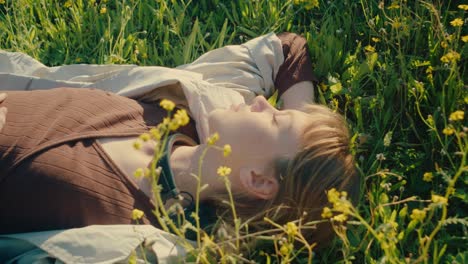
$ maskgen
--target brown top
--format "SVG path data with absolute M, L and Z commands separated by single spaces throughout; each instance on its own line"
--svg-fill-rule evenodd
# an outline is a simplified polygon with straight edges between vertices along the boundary
M 313 69 L 309 54 L 307 42 L 305 38 L 296 34 L 287 32 L 284 32 L 277 35 L 281 41 L 283 50 L 284 60 L 278 71 L 275 81 L 275 86 L 278 91 L 278 95 L 280 96 L 294 84 L 304 81 L 311 81 L 317 84 L 318 80 L 313 73 Z
M 160 122 L 167 113 L 158 106 L 141 103 L 134 100 L 98 90 L 81 88 L 60 88 L 51 90 L 35 91 L 7 92 L 8 98 L 0 105 L 8 108 L 7 122 L 0 135 L 0 213 L 0 233 L 13 233 L 79 227 L 94 224 L 132 224 L 131 211 L 135 208 L 142 209 L 147 217 L 143 222 L 159 226 L 151 211 L 153 207 L 148 197 L 117 167 L 100 146 L 95 139 L 101 137 L 138 136 Z M 179 131 L 198 141 L 194 121 Z

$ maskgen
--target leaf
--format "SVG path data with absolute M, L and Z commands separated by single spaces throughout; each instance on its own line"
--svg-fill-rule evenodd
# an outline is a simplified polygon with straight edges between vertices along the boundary
M 276 107 L 278 96 L 278 90 L 276 90 L 273 94 L 273 95 L 269 97 L 267 101 L 268 101 L 268 103 L 274 107 Z
M 377 61 L 378 55 L 377 53 L 370 53 L 372 54 L 368 55 L 367 59 L 367 63 L 370 71 L 373 71 L 373 69 Z

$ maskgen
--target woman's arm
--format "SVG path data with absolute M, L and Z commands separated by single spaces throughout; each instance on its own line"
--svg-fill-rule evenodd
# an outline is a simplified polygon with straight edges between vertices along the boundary
M 274 83 L 275 77 L 283 61 L 281 40 L 273 32 L 250 40 L 240 45 L 229 45 L 207 52 L 191 63 L 179 66 L 176 68 L 198 73 L 203 76 L 203 80 L 220 87 L 235 89 L 247 98 L 253 99 L 257 95 L 271 96 L 274 92 Z
M 233 88 L 246 91 L 243 95 L 247 98 L 246 93 L 252 92 L 251 99 L 256 95 L 272 96 L 274 89 L 278 90 L 280 98 L 284 100 L 284 106 L 291 108 L 297 108 L 306 102 L 313 102 L 313 87 L 312 82 L 317 80 L 312 72 L 312 66 L 306 39 L 294 33 L 284 32 L 279 34 L 270 34 L 258 37 L 241 45 L 230 45 L 206 53 L 190 64 L 182 65 L 177 68 L 202 74 L 204 80 L 210 83 L 227 88 Z
M 294 110 L 304 111 L 306 105 L 314 103 L 314 87 L 312 81 L 305 81 L 294 84 L 290 87 L 282 94 L 280 98 L 281 98 L 283 102 L 282 109 L 296 109 Z
M 0 132 L 1 132 L 6 122 L 7 107 L 0 107 Z M 0 93 L 0 103 L 2 103 L 7 96 L 7 94 L 5 93 Z

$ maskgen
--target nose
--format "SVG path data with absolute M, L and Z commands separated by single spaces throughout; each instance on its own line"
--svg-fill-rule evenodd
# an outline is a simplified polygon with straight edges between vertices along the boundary
M 265 97 L 261 96 L 258 96 L 254 98 L 251 105 L 251 111 L 254 112 L 273 111 L 277 110 L 269 103 Z

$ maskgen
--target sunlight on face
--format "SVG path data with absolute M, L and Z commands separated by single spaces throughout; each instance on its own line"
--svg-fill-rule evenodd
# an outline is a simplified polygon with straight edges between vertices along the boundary
M 231 166 L 235 167 L 254 163 L 269 166 L 279 157 L 292 158 L 299 150 L 299 144 L 301 135 L 304 127 L 310 120 L 310 115 L 296 110 L 286 110 L 280 111 L 271 106 L 263 96 L 257 96 L 250 105 L 241 104 L 232 106 L 227 110 L 216 110 L 210 113 L 209 117 L 210 133 L 219 132 L 221 144 L 229 144 L 233 147 L 232 157 L 230 160 Z

